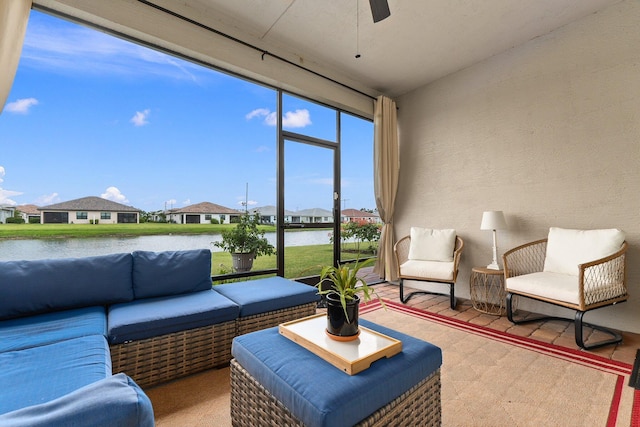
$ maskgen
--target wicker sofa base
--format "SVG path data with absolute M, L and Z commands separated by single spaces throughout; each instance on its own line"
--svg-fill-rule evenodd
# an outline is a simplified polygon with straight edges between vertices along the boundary
M 237 321 L 237 335 L 241 335 L 260 330 L 276 326 L 285 322 L 316 314 L 317 302 L 303 304 L 296 306 L 239 318 Z
M 303 426 L 302 422 L 294 417 L 288 409 L 247 372 L 234 358 L 231 362 L 231 415 L 233 427 L 273 426 L 277 425 L 298 426 Z M 412 388 L 359 423 L 358 426 L 441 426 L 441 397 L 440 368 L 428 377 Z
M 173 333 L 146 339 L 127 342 L 110 346 L 113 373 L 123 372 L 134 379 L 139 386 L 147 387 L 222 365 L 226 365 L 231 360 L 231 343 L 236 331 L 236 320 L 217 324 Z

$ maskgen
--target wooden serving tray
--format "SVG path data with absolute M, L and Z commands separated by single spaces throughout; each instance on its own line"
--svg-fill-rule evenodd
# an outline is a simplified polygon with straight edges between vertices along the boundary
M 402 342 L 359 325 L 360 335 L 356 340 L 346 342 L 333 340 L 326 333 L 327 318 L 326 314 L 319 314 L 284 323 L 279 325 L 279 333 L 288 338 L 350 375 L 354 375 L 370 367 L 371 363 L 383 357 L 391 357 L 402 351 Z

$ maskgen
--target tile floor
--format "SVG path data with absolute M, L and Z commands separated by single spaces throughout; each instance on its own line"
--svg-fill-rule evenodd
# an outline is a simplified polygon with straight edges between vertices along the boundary
M 458 298 L 456 310 L 451 310 L 448 296 L 424 294 L 417 294 L 408 301 L 407 305 L 427 311 L 458 319 L 504 332 L 574 349 L 580 349 L 575 343 L 573 322 L 555 320 L 535 322 L 519 325 L 514 325 L 504 316 L 484 314 L 474 309 L 470 300 Z M 588 351 L 593 354 L 633 365 L 637 351 L 640 347 L 640 334 L 623 332 L 623 343 L 616 345 L 611 345 Z M 379 297 L 399 303 L 399 286 L 385 282 L 373 285 Z M 588 344 L 589 331 L 585 327 L 584 338 Z M 405 286 L 405 294 L 412 290 Z

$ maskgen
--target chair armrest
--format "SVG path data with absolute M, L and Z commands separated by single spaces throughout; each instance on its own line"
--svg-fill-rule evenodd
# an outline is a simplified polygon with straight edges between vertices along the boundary
M 625 240 L 620 250 L 610 256 L 579 265 L 579 296 L 581 304 L 585 307 L 605 301 L 622 298 L 623 301 L 628 296 L 626 282 L 626 253 L 628 245 Z
M 394 252 L 396 259 L 397 276 L 400 277 L 400 265 L 407 261 L 409 252 L 411 239 L 409 234 L 400 239 L 394 246 Z
M 514 248 L 508 251 L 503 254 L 503 260 L 505 279 L 522 275 L 543 271 L 546 252 L 547 239 L 543 239 L 525 244 Z
M 453 280 L 455 283 L 457 276 L 458 272 L 458 268 L 461 256 L 461 253 L 464 246 L 464 242 L 463 239 L 458 236 L 456 236 L 456 246 L 455 246 L 453 258 L 454 258 L 454 263 Z

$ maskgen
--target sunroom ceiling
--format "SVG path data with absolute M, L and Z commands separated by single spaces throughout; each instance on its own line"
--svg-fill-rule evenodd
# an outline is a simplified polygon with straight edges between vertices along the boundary
M 164 0 L 150 0 L 170 9 L 181 3 L 186 6 L 176 8 L 192 19 L 275 54 L 288 58 L 295 58 L 300 65 L 321 71 L 339 79 L 342 75 L 377 93 L 397 96 L 540 36 L 620 1 L 614 0 L 388 0 L 392 16 L 374 25 L 368 0 L 185 0 L 178 2 Z

